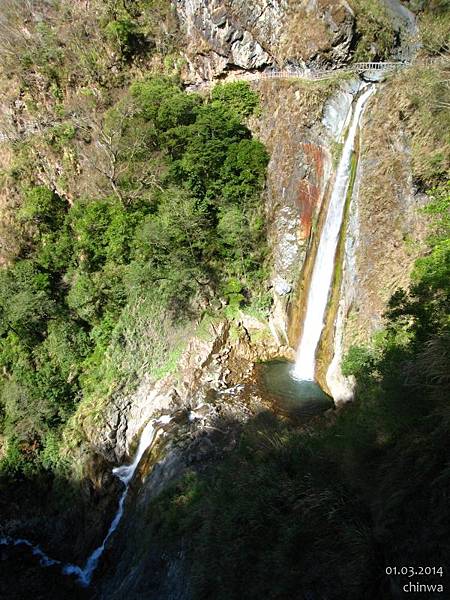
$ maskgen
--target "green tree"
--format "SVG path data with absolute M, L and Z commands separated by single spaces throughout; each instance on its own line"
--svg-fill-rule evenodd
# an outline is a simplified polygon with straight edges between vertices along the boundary
M 214 101 L 217 101 L 226 106 L 240 119 L 247 117 L 254 113 L 259 106 L 259 97 L 257 93 L 253 91 L 248 83 L 243 81 L 222 84 L 215 85 L 212 91 L 211 96 Z
M 158 286 L 163 297 L 178 309 L 188 307 L 188 301 L 207 279 L 211 269 L 210 260 L 212 230 L 203 205 L 189 192 L 175 188 L 170 188 L 161 196 L 157 214 L 148 216 L 137 232 L 135 243 L 135 263 L 130 279 L 131 288 L 139 283 L 141 288 L 153 284 Z
M 196 94 L 188 94 L 182 91 L 177 83 L 172 79 L 165 77 L 153 77 L 141 82 L 136 83 L 131 86 L 131 93 L 136 103 L 138 110 L 145 120 L 151 121 L 159 132 L 163 132 L 180 125 L 189 125 L 195 121 L 197 107 L 201 104 L 201 98 Z
M 46 320 L 54 317 L 57 312 L 57 306 L 51 296 L 50 275 L 44 271 L 32 259 L 20 260 L 10 269 L 0 271 L 0 321 L 2 334 L 10 330 L 30 341 L 38 339 L 44 334 Z
M 65 202 L 56 194 L 45 186 L 36 186 L 25 191 L 24 198 L 24 202 L 19 213 L 20 218 L 24 220 L 33 222 L 38 228 L 40 234 L 58 229 L 63 223 L 67 207 Z

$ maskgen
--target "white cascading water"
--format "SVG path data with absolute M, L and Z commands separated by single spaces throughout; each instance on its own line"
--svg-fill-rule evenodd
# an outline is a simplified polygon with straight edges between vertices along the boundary
M 66 575 L 75 575 L 81 585 L 85 587 L 89 585 L 100 558 L 104 551 L 108 541 L 120 523 L 124 510 L 124 505 L 130 483 L 142 457 L 146 450 L 150 447 L 154 440 L 158 429 L 158 425 L 168 424 L 172 420 L 168 414 L 157 419 L 150 421 L 145 427 L 141 435 L 137 451 L 131 464 L 117 467 L 113 469 L 113 473 L 124 483 L 125 487 L 119 500 L 118 509 L 112 521 L 108 531 L 101 545 L 96 549 L 92 553 L 88 558 L 83 568 L 73 564 L 64 564 L 60 561 L 48 557 L 39 547 L 34 545 L 26 539 L 5 537 L 0 538 L 0 545 L 9 545 L 18 546 L 23 545 L 29 547 L 34 555 L 39 557 L 41 566 L 46 567 L 57 565 L 62 565 L 62 572 Z
M 357 100 L 350 126 L 336 174 L 336 178 L 322 232 L 320 239 L 311 279 L 301 340 L 297 352 L 293 375 L 296 379 L 310 381 L 314 380 L 315 374 L 315 355 L 324 324 L 326 308 L 333 275 L 336 251 L 343 217 L 346 198 L 349 185 L 351 170 L 351 161 L 358 124 L 365 105 L 374 90 L 374 86 L 369 86 Z

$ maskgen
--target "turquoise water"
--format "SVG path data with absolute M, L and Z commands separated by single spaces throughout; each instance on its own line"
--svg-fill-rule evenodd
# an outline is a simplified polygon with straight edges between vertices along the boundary
M 261 382 L 266 391 L 280 412 L 298 417 L 308 417 L 317 415 L 334 406 L 332 399 L 322 390 L 318 384 L 312 381 L 301 381 L 294 378 L 292 374 L 294 367 L 293 363 L 281 359 L 267 362 L 261 366 Z

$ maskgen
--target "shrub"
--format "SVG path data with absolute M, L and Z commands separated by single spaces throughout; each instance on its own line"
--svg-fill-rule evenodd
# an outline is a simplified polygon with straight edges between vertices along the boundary
M 22 219 L 31 221 L 38 224 L 40 233 L 61 227 L 66 211 L 66 203 L 56 194 L 45 186 L 36 186 L 25 191 L 23 204 L 19 214 Z
M 376 0 L 352 0 L 352 4 L 355 10 L 356 16 L 356 25 L 358 40 L 353 59 L 357 61 L 386 60 L 389 56 L 394 47 L 396 36 L 390 15 L 384 4 Z
M 342 361 L 342 375 L 347 376 L 352 375 L 356 376 L 360 375 L 366 371 L 370 371 L 373 366 L 374 360 L 372 351 L 364 347 L 352 346 Z
M 212 99 L 221 102 L 226 106 L 239 118 L 247 117 L 255 113 L 259 106 L 259 98 L 257 93 L 253 91 L 247 82 L 240 81 L 223 84 L 219 84 L 214 87 L 211 94 Z

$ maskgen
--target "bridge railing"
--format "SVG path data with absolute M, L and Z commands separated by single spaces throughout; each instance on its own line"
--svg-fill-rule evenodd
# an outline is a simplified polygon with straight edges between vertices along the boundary
M 387 62 L 383 63 L 377 62 L 366 62 L 364 63 L 358 63 L 337 69 L 333 70 L 320 70 L 314 71 L 308 70 L 294 69 L 275 71 L 271 71 L 259 73 L 253 73 L 237 76 L 241 79 L 244 78 L 249 80 L 272 79 L 298 78 L 315 80 L 328 78 L 337 74 L 349 72 L 382 71 L 388 71 L 408 66 L 408 63 Z

